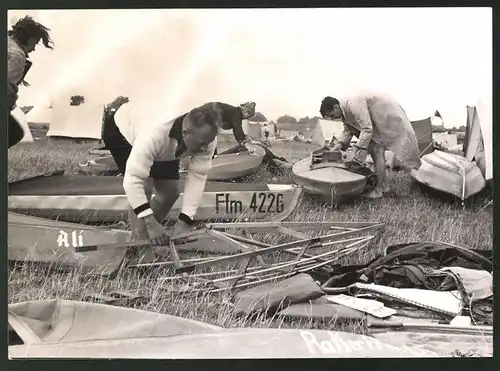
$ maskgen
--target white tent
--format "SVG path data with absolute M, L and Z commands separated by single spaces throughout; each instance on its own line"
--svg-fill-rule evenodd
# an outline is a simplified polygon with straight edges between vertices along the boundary
M 26 116 L 22 110 L 18 107 L 15 108 L 15 109 L 11 111 L 11 114 L 16 120 L 20 125 L 24 133 L 24 136 L 21 142 L 26 143 L 30 143 L 34 142 L 34 140 L 26 119 Z
M 319 119 L 316 125 L 315 132 L 312 139 L 312 143 L 316 144 L 322 147 L 326 144 L 324 143 L 330 141 L 334 134 L 338 139 L 343 130 L 343 122 L 340 120 L 327 120 Z
M 432 126 L 444 126 L 444 123 L 442 118 L 440 114 L 440 112 L 438 116 L 438 112 L 437 110 L 431 118 L 431 122 Z
M 55 105 L 52 111 L 52 121 L 46 136 L 51 137 L 60 137 L 73 138 L 92 139 L 101 140 L 101 134 L 104 109 L 103 105 L 84 104 L 78 106 L 62 105 Z
M 252 138 L 257 140 L 261 138 L 261 126 L 259 123 L 255 122 L 251 122 L 247 121 L 247 129 L 244 128 L 246 134 Z
M 38 125 L 50 126 L 52 119 L 52 115 L 53 111 L 52 108 L 41 106 L 36 106 L 31 109 L 26 115 L 26 119 L 27 123 L 31 124 Z
M 445 148 L 448 148 L 456 146 L 458 141 L 458 138 L 456 133 L 441 132 L 433 132 L 432 135 L 433 140 Z
M 224 130 L 222 128 L 219 132 L 218 139 L 220 141 L 226 141 L 233 142 L 235 141 L 234 134 L 232 129 L 228 130 Z M 249 131 L 249 127 L 250 125 L 248 121 L 249 120 L 242 120 L 242 127 L 244 132 L 248 135 Z
M 493 179 L 493 160 L 492 115 L 492 101 L 487 99 L 482 99 L 474 106 L 467 106 L 467 130 L 464 148 L 465 156 L 470 161 L 475 160 L 486 179 L 488 181 Z

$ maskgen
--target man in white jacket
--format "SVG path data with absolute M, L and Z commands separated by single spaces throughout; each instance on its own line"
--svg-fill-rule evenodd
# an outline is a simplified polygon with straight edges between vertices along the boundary
M 160 223 L 166 216 L 180 195 L 179 182 L 179 168 L 181 156 L 191 156 L 187 178 L 185 182 L 182 208 L 173 235 L 186 230 L 191 226 L 199 204 L 203 195 L 207 177 L 212 165 L 212 159 L 217 143 L 217 137 L 221 116 L 220 110 L 216 104 L 208 103 L 192 110 L 172 120 L 151 125 L 141 118 L 140 108 L 131 103 L 126 103 L 107 112 L 103 123 L 102 138 L 106 146 L 110 151 L 119 169 L 124 176 L 123 186 L 130 205 L 129 214 L 134 239 L 150 239 L 153 246 L 168 246 L 169 236 L 164 228 Z M 151 197 L 154 189 L 155 197 Z
M 418 168 L 420 164 L 418 145 L 416 136 L 412 126 L 405 112 L 396 100 L 387 95 L 367 93 L 359 96 L 340 99 L 329 97 L 324 98 L 319 111 L 323 118 L 342 120 L 344 124 L 344 129 L 336 145 L 331 149 L 336 150 L 342 149 L 346 151 L 353 136 L 358 136 L 358 141 L 353 147 L 353 160 L 363 163 L 369 153 L 372 157 L 375 165 L 375 171 L 377 175 L 377 185 L 372 191 L 364 196 L 368 198 L 380 198 L 387 191 L 385 150 L 392 151 L 405 169 Z

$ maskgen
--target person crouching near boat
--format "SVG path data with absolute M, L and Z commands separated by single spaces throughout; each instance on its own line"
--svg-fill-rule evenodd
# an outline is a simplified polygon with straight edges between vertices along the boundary
M 403 169 L 408 171 L 413 168 L 420 168 L 419 150 L 416 136 L 410 121 L 400 104 L 393 98 L 387 95 L 367 93 L 363 95 L 339 99 L 328 96 L 321 101 L 320 114 L 324 119 L 342 120 L 344 125 L 343 131 L 332 150 L 347 150 L 353 135 L 359 139 L 353 146 L 353 157 L 351 161 L 363 164 L 368 154 L 373 158 L 377 180 L 377 186 L 364 196 L 371 199 L 383 197 L 383 193 L 388 191 L 386 180 L 386 167 L 385 150 L 391 150 L 400 162 Z
M 170 238 L 161 222 L 165 219 L 180 195 L 179 173 L 180 159 L 185 156 L 190 156 L 189 167 L 184 187 L 184 194 L 181 211 L 174 229 L 174 235 L 190 230 L 198 207 L 204 193 L 207 176 L 212 166 L 212 159 L 217 143 L 217 136 L 222 113 L 215 103 L 208 103 L 194 109 L 172 120 L 148 125 L 140 118 L 140 107 L 131 102 L 121 103 L 118 107 L 105 116 L 102 131 L 102 138 L 123 176 L 123 185 L 129 205 L 129 218 L 134 239 L 138 240 L 149 239 L 154 248 L 145 250 L 150 253 L 139 258 L 143 262 L 154 260 L 150 251 L 165 257 Z
M 248 101 L 236 107 L 226 103 L 220 102 L 214 102 L 221 112 L 222 120 L 220 123 L 220 128 L 224 130 L 232 130 L 234 136 L 239 146 L 243 146 L 252 139 L 243 131 L 243 120 L 247 120 L 255 115 L 256 102 Z M 214 154 L 217 155 L 217 149 Z

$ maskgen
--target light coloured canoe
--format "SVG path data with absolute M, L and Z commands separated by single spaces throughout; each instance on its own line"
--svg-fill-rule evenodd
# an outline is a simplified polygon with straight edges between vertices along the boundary
M 213 181 L 221 181 L 239 178 L 250 175 L 259 170 L 266 152 L 260 145 L 246 144 L 248 151 L 241 151 L 234 153 L 216 155 L 212 161 L 212 167 L 208 175 L 207 179 Z M 80 163 L 80 170 L 84 173 L 92 175 L 103 175 L 118 172 L 118 168 L 114 160 L 109 151 L 103 151 L 98 155 L 91 155 L 85 163 Z
M 23 341 L 23 345 L 10 345 L 9 358 L 71 358 L 182 359 L 241 359 L 264 358 L 282 359 L 291 358 L 385 358 L 438 357 L 433 351 L 401 344 L 396 346 L 367 335 L 336 331 L 300 329 L 246 328 L 225 328 L 179 317 L 110 305 L 63 300 L 48 300 L 9 304 L 8 323 Z
M 343 164 L 332 163 L 322 167 L 311 169 L 311 156 L 308 157 L 293 164 L 292 171 L 298 184 L 302 185 L 304 192 L 314 195 L 319 196 L 321 200 L 330 204 L 335 204 L 340 203 L 347 199 L 360 195 L 365 188 L 367 177 L 348 171 Z
M 485 188 L 486 184 L 485 180 L 478 166 L 464 157 L 452 153 L 436 150 L 434 152 L 424 155 L 421 159 L 422 164 L 418 170 L 412 169 L 411 174 L 412 178 L 419 183 L 441 192 L 454 196 L 463 201 L 476 194 Z
M 124 178 L 109 176 L 92 176 L 78 175 L 74 176 L 50 175 L 26 179 L 9 184 L 8 207 L 10 211 L 26 214 L 72 222 L 115 222 L 128 219 L 128 209 L 129 205 L 122 184 Z M 207 182 L 203 196 L 195 216 L 195 220 L 267 220 L 280 221 L 290 215 L 297 206 L 302 189 L 298 185 Z M 176 220 L 182 207 L 183 194 L 181 194 L 168 215 L 166 220 Z
M 257 145 L 247 144 L 246 146 L 248 150 L 235 153 L 217 155 L 212 161 L 212 168 L 209 173 L 207 179 L 215 181 L 219 180 L 228 180 L 242 177 L 250 175 L 256 172 L 260 167 L 266 152 L 261 146 Z

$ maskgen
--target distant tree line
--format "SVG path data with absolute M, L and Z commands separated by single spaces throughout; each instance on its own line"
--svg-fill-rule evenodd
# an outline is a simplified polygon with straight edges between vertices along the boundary
M 254 117 L 253 115 L 250 119 L 249 117 L 249 121 L 254 122 L 266 122 L 268 121 L 266 117 L 260 112 L 255 112 Z
M 466 126 L 464 125 L 461 126 L 457 128 L 458 127 L 447 128 L 442 126 L 438 126 L 432 125 L 432 128 L 433 132 L 437 133 L 444 132 L 449 132 L 453 133 L 458 132 L 466 132 Z
M 309 117 L 308 116 L 301 118 L 297 120 L 295 117 L 288 115 L 283 115 L 277 119 L 277 123 L 282 124 L 300 124 L 306 126 L 310 126 L 315 125 L 320 118 L 319 116 Z

